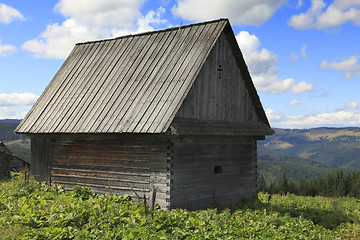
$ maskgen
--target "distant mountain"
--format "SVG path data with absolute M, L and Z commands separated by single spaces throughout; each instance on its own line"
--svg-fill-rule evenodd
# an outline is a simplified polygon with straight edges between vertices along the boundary
M 14 134 L 15 129 L 21 121 L 22 120 L 14 119 L 2 119 L 4 120 L 0 120 L 0 141 L 4 142 L 8 149 L 14 154 L 19 157 L 28 162 L 30 162 L 30 141 L 25 138 L 25 135 L 19 134 Z
M 360 169 L 360 128 L 352 127 L 346 128 L 325 128 L 303 129 L 283 129 L 275 128 L 276 135 L 266 137 L 266 140 L 258 142 L 259 173 L 270 181 L 275 181 L 279 180 L 283 172 L 287 173 L 288 178 L 297 181 L 308 178 L 325 176 L 328 172 L 341 168 L 347 171 L 355 169 Z
M 327 128 L 301 129 L 274 129 L 276 134 L 267 138 L 265 141 L 260 141 L 259 145 L 273 151 L 284 153 L 299 157 L 316 161 L 326 166 L 338 168 L 360 168 L 360 128 L 352 127 L 347 128 Z
M 0 119 L 0 123 L 15 123 L 19 124 L 20 123 L 22 119 Z
M 25 136 L 24 135 L 14 134 L 14 131 L 16 127 L 17 127 L 21 120 L 13 119 L 3 119 L 5 120 L 0 120 L 0 141 L 6 142 L 9 141 L 20 140 L 25 138 Z

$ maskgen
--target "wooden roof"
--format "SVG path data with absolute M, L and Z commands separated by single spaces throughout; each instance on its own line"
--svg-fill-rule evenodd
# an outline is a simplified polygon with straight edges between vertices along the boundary
M 219 20 L 140 34 L 121 37 L 113 39 L 77 44 L 46 89 L 26 116 L 16 129 L 15 133 L 159 133 L 163 133 L 167 131 L 175 115 L 200 71 L 206 59 L 220 35 L 224 31 L 231 35 L 231 44 L 239 61 L 238 63 L 245 75 L 243 77 L 258 116 L 262 123 L 270 127 L 229 23 L 228 19 Z

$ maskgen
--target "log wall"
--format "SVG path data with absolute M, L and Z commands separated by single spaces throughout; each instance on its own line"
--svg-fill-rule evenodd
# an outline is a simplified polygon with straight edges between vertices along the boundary
M 168 167 L 167 158 L 167 140 L 163 138 L 143 136 L 137 137 L 126 136 L 114 139 L 87 139 L 77 140 L 71 139 L 53 140 L 51 153 L 52 157 L 51 172 L 51 182 L 64 185 L 69 189 L 76 185 L 86 187 L 101 193 L 110 192 L 122 195 L 128 193 L 134 200 L 135 196 L 134 190 L 141 197 L 145 194 L 148 199 L 150 199 L 152 187 L 155 186 L 157 191 L 156 196 L 156 202 L 164 209 L 168 209 L 169 193 L 169 177 L 167 171 Z
M 170 194 L 171 208 L 185 208 L 187 204 L 192 210 L 209 207 L 213 202 L 224 206 L 232 204 L 232 201 L 237 202 L 244 198 L 248 198 L 255 197 L 257 192 L 257 172 L 256 141 L 251 139 L 239 138 L 207 137 L 184 137 L 174 141 L 172 148 L 173 154 L 171 161 L 171 187 Z

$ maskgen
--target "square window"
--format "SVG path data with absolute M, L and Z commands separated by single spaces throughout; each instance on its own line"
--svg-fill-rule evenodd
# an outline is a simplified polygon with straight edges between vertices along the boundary
M 222 166 L 214 166 L 214 174 L 221 174 L 222 172 Z

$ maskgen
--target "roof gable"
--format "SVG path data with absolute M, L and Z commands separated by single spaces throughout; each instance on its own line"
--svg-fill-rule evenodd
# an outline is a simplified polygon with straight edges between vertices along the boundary
M 229 27 L 223 31 L 216 42 L 191 88 L 171 124 L 171 131 L 180 134 L 200 134 L 223 135 L 266 135 L 273 134 L 273 130 L 270 127 L 254 87 L 251 80 L 246 79 L 249 75 L 244 61 L 242 57 L 238 55 L 240 50 L 231 46 L 232 42 L 228 40 L 236 38 Z M 246 84 L 247 81 L 252 84 Z
M 128 36 L 105 41 L 91 42 L 76 45 L 71 53 L 48 86 L 30 111 L 15 131 L 19 133 L 111 133 L 134 132 L 156 133 L 165 132 L 168 127 L 168 115 L 173 115 L 180 97 L 184 95 L 195 77 L 220 33 L 228 22 L 227 20 L 218 20 L 211 22 L 192 25 L 160 31 Z
M 166 132 L 187 95 L 211 51 L 218 40 L 221 33 L 230 34 L 230 44 L 236 58 L 240 56 L 237 63 L 244 69 L 246 77 L 244 79 L 258 116 L 268 126 L 267 120 L 236 41 L 228 20 L 221 19 L 214 21 L 208 22 L 135 35 L 131 35 L 114 39 L 77 44 L 71 53 L 38 100 L 14 132 L 19 133 L 161 133 Z

